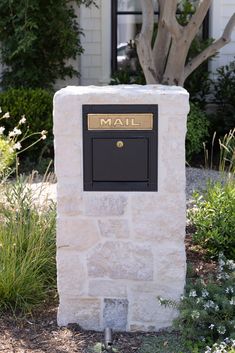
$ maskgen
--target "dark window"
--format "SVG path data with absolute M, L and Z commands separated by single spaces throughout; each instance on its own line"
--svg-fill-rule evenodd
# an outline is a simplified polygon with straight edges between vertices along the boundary
M 128 49 L 131 49 L 133 45 L 135 36 L 139 32 L 141 28 L 142 18 L 142 14 L 141 9 L 140 0 L 112 0 L 112 73 L 113 73 L 122 67 L 124 61 L 128 60 L 128 55 L 132 52 Z M 200 35 L 204 39 L 208 38 L 209 20 L 209 14 L 207 14 L 202 27 Z M 159 14 L 158 4 L 158 0 L 154 0 L 155 21 L 157 22 Z

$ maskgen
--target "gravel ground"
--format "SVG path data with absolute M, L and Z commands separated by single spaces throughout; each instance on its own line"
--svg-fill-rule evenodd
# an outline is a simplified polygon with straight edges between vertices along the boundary
M 224 179 L 224 177 L 220 172 L 212 170 L 207 169 L 193 168 L 186 168 L 186 198 L 188 202 L 192 199 L 192 195 L 194 191 L 198 191 L 201 192 L 206 189 L 207 184 L 210 179 L 213 182 L 219 181 Z

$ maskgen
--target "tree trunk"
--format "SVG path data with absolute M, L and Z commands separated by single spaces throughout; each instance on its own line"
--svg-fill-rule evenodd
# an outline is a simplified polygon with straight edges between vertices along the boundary
M 158 0 L 160 11 L 159 25 L 156 40 L 152 49 L 152 41 L 154 22 L 154 10 L 152 0 L 141 0 L 142 12 L 142 26 L 141 31 L 136 40 L 138 57 L 146 79 L 147 84 L 160 83 L 168 85 L 178 85 L 183 86 L 186 78 L 205 60 L 214 54 L 231 40 L 231 34 L 235 26 L 235 14 L 233 14 L 228 23 L 221 38 L 214 42 L 206 49 L 194 58 L 186 65 L 186 60 L 189 48 L 202 23 L 213 0 L 199 0 L 195 14 L 192 17 L 187 26 L 183 27 L 177 22 L 176 16 L 177 0 Z

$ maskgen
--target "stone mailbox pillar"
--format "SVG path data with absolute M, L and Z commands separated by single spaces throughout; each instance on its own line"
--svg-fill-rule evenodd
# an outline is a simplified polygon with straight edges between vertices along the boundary
M 184 243 L 185 231 L 185 146 L 186 120 L 189 109 L 188 94 L 183 88 L 154 85 L 121 85 L 102 87 L 68 87 L 57 92 L 54 98 L 55 164 L 57 179 L 57 266 L 59 299 L 58 324 L 78 323 L 83 329 L 103 330 L 106 326 L 118 331 L 154 331 L 170 326 L 176 313 L 173 309 L 160 306 L 156 296 L 178 300 L 184 289 L 186 264 Z M 89 109 L 95 114 L 94 122 L 88 127 Z M 96 125 L 102 117 L 105 127 L 96 132 Z M 150 122 L 141 131 L 141 125 L 146 114 Z M 138 115 L 138 107 L 142 107 L 144 117 Z M 127 163 L 130 173 L 125 170 Z M 128 125 L 123 130 L 121 125 Z M 130 123 L 135 127 L 129 129 Z M 123 114 L 118 117 L 112 114 Z M 140 130 L 135 132 L 136 125 Z

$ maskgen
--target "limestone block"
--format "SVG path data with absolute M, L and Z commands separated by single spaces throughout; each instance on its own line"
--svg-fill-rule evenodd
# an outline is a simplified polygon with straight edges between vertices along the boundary
M 120 239 L 118 238 L 123 238 L 125 239 L 129 237 L 129 227 L 128 220 L 126 219 L 103 219 L 98 221 L 98 223 L 100 231 L 102 237 L 109 238 L 115 238 Z
M 79 116 L 81 116 L 81 106 L 79 101 L 73 91 L 69 96 L 65 88 L 55 93 L 54 99 L 53 122 L 53 132 L 56 137 L 56 141 L 58 136 L 76 136 L 77 140 L 81 141 L 82 128 L 82 119 L 79 119 Z
M 132 194 L 130 199 L 131 205 L 131 212 L 133 216 L 138 218 L 142 215 L 146 215 L 148 214 L 152 215 L 159 212 L 164 212 L 165 215 L 170 213 L 170 215 L 174 212 L 179 212 L 184 213 L 181 208 L 176 207 L 176 202 L 180 205 L 184 205 L 185 201 L 185 193 L 183 192 L 178 194 L 174 196 L 169 193 L 163 193 L 159 190 L 158 192 L 154 193 L 148 193 L 141 192 Z M 185 210 L 183 207 L 183 211 Z
M 90 330 L 101 330 L 100 316 L 101 308 L 101 303 L 99 299 L 91 298 L 85 298 L 79 297 L 81 298 L 67 297 L 65 300 L 62 296 L 61 298 L 58 311 L 57 321 L 59 326 L 65 326 L 71 323 L 78 323 L 83 329 Z
M 91 279 L 93 280 L 89 280 L 89 285 L 88 292 L 89 296 L 100 297 L 106 297 L 113 298 L 111 297 L 118 298 L 123 298 L 127 297 L 127 285 L 124 283 L 120 283 L 120 281 L 107 280 L 101 279 Z
M 168 251 L 160 247 L 155 254 L 155 275 L 157 279 L 161 279 L 162 284 L 170 283 L 172 282 L 179 284 L 175 288 L 176 293 L 178 289 L 183 287 L 185 282 L 186 264 L 186 258 L 185 251 L 183 243 L 178 245 L 178 248 L 172 249 L 172 248 Z M 161 257 L 161 261 L 157 260 Z
M 128 314 L 128 300 L 126 299 L 113 299 L 105 298 L 104 301 L 103 319 L 103 323 L 104 327 L 109 327 L 117 331 L 124 331 L 126 330 Z
M 113 279 L 144 280 L 152 280 L 153 276 L 153 255 L 150 248 L 144 245 L 138 245 L 130 242 L 108 241 L 103 244 L 96 247 L 93 253 L 88 258 L 88 273 L 90 277 L 107 277 Z
M 100 193 L 96 193 L 92 192 L 93 193 L 88 193 L 84 194 L 84 199 L 85 215 L 90 216 L 100 217 L 107 216 L 119 216 L 124 214 L 126 209 L 127 203 L 127 196 L 125 196 L 121 194 Z
M 75 183 L 67 184 L 57 183 L 57 213 L 61 216 L 68 216 L 81 215 L 83 211 L 82 204 L 81 188 L 80 183 L 74 184 Z
M 72 175 L 75 177 L 81 177 L 82 173 L 82 169 L 81 148 L 81 142 L 76 138 L 72 138 L 72 136 L 65 136 L 61 137 L 58 137 L 55 142 L 55 169 L 58 179 L 61 175 L 63 177 Z
M 159 114 L 162 116 L 168 116 L 170 120 L 171 119 L 174 120 L 178 118 L 178 116 L 182 116 L 186 117 L 190 109 L 189 102 L 189 96 L 185 91 L 181 91 L 181 92 L 178 90 L 177 94 L 173 94 L 176 93 L 177 89 L 176 88 L 175 93 L 173 89 L 169 91 L 168 90 L 167 94 L 162 94 L 159 100 L 160 100 Z
M 131 300 L 129 306 L 130 313 L 129 311 L 130 326 L 136 322 L 141 322 L 153 326 L 158 330 L 169 326 L 172 324 L 172 320 L 176 317 L 176 310 L 170 308 L 166 308 L 160 305 L 158 302 L 156 293 L 146 293 L 142 291 L 140 292 L 133 292 L 131 296 Z
M 86 250 L 98 243 L 99 239 L 99 231 L 95 220 L 82 219 L 75 217 L 58 217 L 57 224 L 57 247 L 59 248 L 68 246 L 76 249 L 80 251 Z
M 184 238 L 185 234 L 185 216 L 181 214 L 180 208 L 170 214 L 170 217 L 166 217 L 166 213 L 163 211 L 148 213 L 144 213 L 137 217 L 133 217 L 133 234 L 135 238 L 141 240 L 145 240 L 155 242 L 163 241 L 165 239 L 170 239 L 174 238 L 180 239 Z
M 164 298 L 173 300 L 178 301 L 183 291 L 184 286 L 185 282 L 182 283 L 179 277 L 169 280 L 169 277 L 166 281 L 163 276 L 159 276 L 159 272 L 157 277 L 156 275 L 153 282 L 133 282 L 129 287 L 130 292 L 137 293 L 146 293 L 150 296 L 153 292 L 155 295 L 155 299 L 159 296 Z
M 63 295 L 67 294 L 68 296 L 75 295 L 81 295 L 80 296 L 85 294 L 86 286 L 86 281 L 87 275 L 86 268 L 80 260 L 79 256 L 77 255 L 77 251 L 66 248 L 62 248 L 57 251 L 57 286 L 59 294 Z
M 135 324 L 131 324 L 129 329 L 130 329 L 131 332 L 151 332 L 156 331 L 156 327 L 152 325 L 148 326 L 149 325 Z

